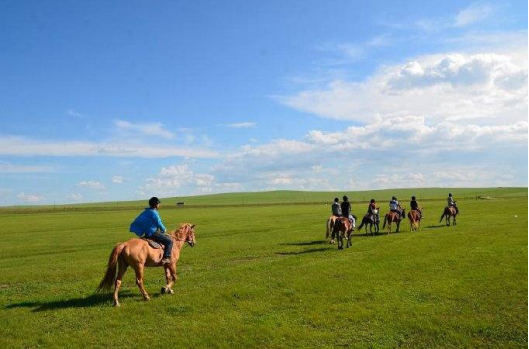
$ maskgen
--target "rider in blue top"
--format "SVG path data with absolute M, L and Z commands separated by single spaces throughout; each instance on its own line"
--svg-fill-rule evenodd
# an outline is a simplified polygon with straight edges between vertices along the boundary
M 129 230 L 137 235 L 147 237 L 164 245 L 165 246 L 163 259 L 161 264 L 170 263 L 173 242 L 172 238 L 165 234 L 166 230 L 157 211 L 161 202 L 157 197 L 154 197 L 149 200 L 149 208 L 146 208 L 132 223 Z

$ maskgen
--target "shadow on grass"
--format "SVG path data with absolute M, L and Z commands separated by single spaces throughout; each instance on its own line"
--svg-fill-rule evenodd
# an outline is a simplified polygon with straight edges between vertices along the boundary
M 87 297 L 77 298 L 72 299 L 47 302 L 23 302 L 6 305 L 4 309 L 23 308 L 35 308 L 31 311 L 36 312 L 71 308 L 82 308 L 98 306 L 105 304 L 112 305 L 112 293 L 107 293 L 105 294 L 93 294 Z M 119 299 L 134 298 L 142 299 L 141 295 L 130 292 L 120 292 Z M 159 296 L 155 294 L 150 297 L 155 298 Z
M 287 243 L 283 243 L 279 245 L 286 246 L 305 246 L 318 245 L 322 245 L 327 243 L 327 241 L 323 240 L 317 240 L 315 241 L 305 242 Z
M 447 226 L 444 224 L 440 224 L 442 225 L 430 225 L 422 228 L 427 229 L 432 229 L 443 228 Z
M 321 252 L 329 250 L 329 248 L 313 248 L 315 249 L 310 249 L 301 251 L 293 252 L 278 252 L 275 254 L 284 256 L 293 255 L 297 255 L 310 253 L 314 253 Z

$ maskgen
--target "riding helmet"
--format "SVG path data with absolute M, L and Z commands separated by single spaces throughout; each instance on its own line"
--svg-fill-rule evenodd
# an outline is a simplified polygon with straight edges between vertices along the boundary
M 416 197 L 414 196 L 411 197 L 412 200 L 416 200 Z
M 371 199 L 370 202 L 371 203 L 375 203 L 375 199 Z
M 336 198 L 335 197 L 334 202 L 339 202 L 339 200 L 340 199 Z
M 344 195 L 343 198 L 344 201 L 348 201 L 348 197 Z
M 449 193 L 449 197 L 452 197 L 452 193 Z
M 398 199 L 394 196 L 393 195 L 392 200 L 396 200 Z
M 149 201 L 149 205 L 150 207 L 154 207 L 158 204 L 162 202 L 156 197 L 152 197 Z

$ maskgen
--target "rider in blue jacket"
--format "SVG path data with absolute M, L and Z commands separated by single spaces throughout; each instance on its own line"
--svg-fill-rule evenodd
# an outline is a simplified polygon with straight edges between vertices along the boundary
M 163 258 L 161 262 L 165 264 L 170 262 L 173 243 L 173 241 L 171 237 L 165 234 L 166 229 L 161 220 L 158 210 L 161 202 L 157 197 L 152 197 L 149 201 L 149 208 L 147 208 L 134 220 L 130 226 L 130 231 L 141 237 L 142 236 L 149 238 L 164 245 L 165 246 Z

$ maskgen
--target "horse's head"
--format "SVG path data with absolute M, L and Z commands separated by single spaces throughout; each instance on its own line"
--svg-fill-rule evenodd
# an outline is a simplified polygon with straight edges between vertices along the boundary
M 195 225 L 190 223 L 183 223 L 180 227 L 174 234 L 175 238 L 179 241 L 184 241 L 186 242 L 192 247 L 196 244 L 195 235 L 194 229 Z

